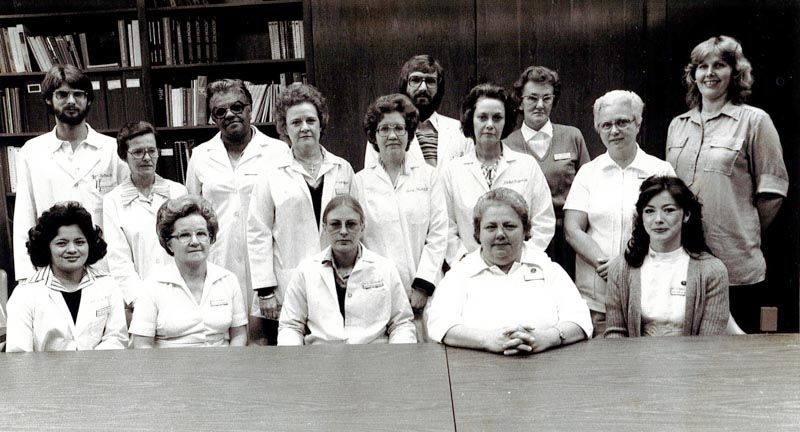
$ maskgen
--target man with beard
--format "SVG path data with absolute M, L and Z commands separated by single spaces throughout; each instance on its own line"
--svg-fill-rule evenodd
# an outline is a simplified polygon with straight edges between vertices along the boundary
M 58 202 L 70 200 L 79 202 L 90 213 L 94 224 L 102 226 L 102 197 L 130 175 L 128 165 L 118 157 L 115 139 L 97 132 L 88 125 L 85 120 L 94 99 L 92 84 L 89 78 L 76 67 L 68 65 L 55 65 L 46 75 L 42 83 L 42 97 L 50 112 L 55 116 L 56 126 L 52 131 L 34 138 L 25 143 L 17 158 L 17 187 L 13 228 L 13 246 L 16 280 L 27 279 L 34 271 L 26 249 L 29 229 L 34 226 L 39 215 Z M 93 265 L 102 270 L 108 268 L 104 259 Z
M 246 236 L 248 209 L 251 194 L 259 174 L 265 172 L 269 164 L 289 153 L 289 146 L 284 142 L 267 136 L 251 125 L 252 95 L 240 79 L 222 79 L 211 83 L 206 87 L 209 111 L 219 131 L 212 139 L 196 147 L 188 164 L 186 185 L 189 193 L 203 196 L 211 203 L 217 213 L 219 228 L 215 242 L 209 253 L 208 260 L 236 274 L 246 304 L 246 310 L 250 310 L 255 295 L 251 280 Z M 250 315 L 249 321 L 250 343 L 262 344 L 277 343 L 277 321 Z
M 445 87 L 444 70 L 437 60 L 429 55 L 416 55 L 408 60 L 401 68 L 400 77 L 399 92 L 410 97 L 419 112 L 419 124 L 407 151 L 418 159 L 436 167 L 438 172 L 450 161 L 472 151 L 474 144 L 462 134 L 460 121 L 442 115 L 436 112 L 443 98 Z M 371 145 L 367 142 L 364 167 L 368 168 L 378 164 L 378 155 Z

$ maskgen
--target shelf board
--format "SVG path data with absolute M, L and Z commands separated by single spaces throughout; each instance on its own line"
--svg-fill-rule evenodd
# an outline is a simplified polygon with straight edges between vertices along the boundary
M 264 60 L 257 60 L 235 61 L 226 62 L 204 63 L 198 63 L 171 65 L 155 65 L 151 67 L 153 72 L 160 71 L 167 71 L 185 69 L 191 69 L 200 68 L 204 69 L 209 68 L 220 68 L 242 66 L 260 65 L 279 64 L 304 64 L 306 59 L 302 58 L 300 59 L 286 59 L 274 60 L 270 59 Z
M 179 12 L 197 12 L 195 11 L 212 12 L 218 10 L 255 7 L 271 7 L 293 5 L 297 4 L 302 5 L 303 0 L 285 0 L 259 1 L 246 1 L 231 3 L 217 4 L 195 5 L 168 7 L 149 8 L 146 10 L 150 13 Z
M 173 132 L 190 131 L 218 130 L 217 125 L 202 125 L 198 126 L 194 126 L 172 127 L 156 127 L 157 131 L 160 133 L 164 132 L 169 133 Z M 253 126 L 260 127 L 275 127 L 275 122 L 268 122 L 266 123 L 252 123 Z
M 141 71 L 142 67 L 105 67 L 103 68 L 98 68 L 84 69 L 84 73 L 88 74 L 121 72 L 128 71 Z M 0 78 L 9 78 L 44 77 L 47 72 L 35 71 L 37 72 L 7 73 L 0 73 Z
M 81 18 L 85 18 L 89 16 L 102 15 L 112 15 L 116 16 L 121 15 L 137 14 L 137 8 L 122 8 L 120 9 L 96 10 L 88 10 L 68 12 L 52 13 L 36 13 L 22 14 L 0 15 L 0 22 L 5 21 L 22 20 L 45 19 L 51 20 L 55 19 L 76 17 Z

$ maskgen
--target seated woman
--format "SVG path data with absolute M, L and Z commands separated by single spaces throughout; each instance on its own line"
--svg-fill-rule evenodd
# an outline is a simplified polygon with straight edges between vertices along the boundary
M 481 196 L 475 206 L 473 222 L 475 238 L 481 248 L 467 255 L 448 272 L 435 292 L 429 309 L 427 322 L 429 335 L 432 339 L 451 346 L 479 349 L 508 355 L 534 353 L 583 340 L 593 332 L 589 309 L 566 272 L 539 250 L 525 242 L 530 236 L 531 224 L 528 213 L 528 205 L 522 195 L 508 188 L 497 188 Z
M 187 195 L 164 202 L 158 211 L 156 228 L 161 245 L 174 259 L 174 264 L 166 266 L 147 280 L 136 302 L 130 330 L 133 348 L 208 346 L 244 346 L 247 342 L 246 326 L 248 321 L 244 300 L 236 277 L 233 273 L 207 261 L 210 246 L 215 242 L 218 226 L 216 215 L 208 201 L 196 195 Z
M 27 245 L 32 264 L 38 269 L 34 275 L 15 289 L 8 303 L 7 352 L 92 350 L 97 349 L 124 349 L 128 341 L 123 298 L 114 280 L 91 267 L 105 256 L 107 247 L 99 227 L 95 226 L 88 211 L 75 201 L 55 204 L 40 216 L 35 227 L 30 230 Z
M 632 235 L 625 253 L 611 262 L 608 274 L 608 294 L 606 302 L 607 325 L 604 337 L 623 337 L 721 334 L 725 332 L 729 314 L 728 281 L 726 266 L 711 254 L 704 238 L 700 203 L 681 179 L 667 176 L 651 176 L 642 183 L 636 207 L 636 214 Z
M 364 228 L 364 212 L 357 200 L 348 195 L 339 195 L 330 200 L 322 215 L 323 228 L 327 234 L 330 245 L 321 252 L 304 260 L 294 273 L 288 285 L 279 322 L 278 345 L 297 345 L 323 343 L 365 344 L 370 343 L 416 343 L 416 338 L 412 310 L 397 269 L 391 261 L 376 254 L 361 245 Z

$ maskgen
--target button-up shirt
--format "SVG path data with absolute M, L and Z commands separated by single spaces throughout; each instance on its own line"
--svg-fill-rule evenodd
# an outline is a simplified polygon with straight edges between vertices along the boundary
M 549 119 L 541 129 L 537 131 L 531 128 L 523 122 L 523 123 L 520 129 L 523 137 L 526 143 L 529 143 L 529 148 L 541 159 L 544 157 L 548 150 L 553 136 L 553 125 Z

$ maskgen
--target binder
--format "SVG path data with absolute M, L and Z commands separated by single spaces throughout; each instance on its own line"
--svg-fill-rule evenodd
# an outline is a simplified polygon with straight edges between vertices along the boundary
M 94 96 L 94 100 L 89 110 L 86 121 L 90 125 L 97 130 L 108 129 L 109 125 L 107 111 L 107 104 L 105 88 L 105 82 L 100 76 L 93 76 L 91 79 Z M 55 124 L 49 124 L 51 129 Z
M 175 181 L 179 181 L 177 173 L 178 171 L 176 163 L 174 147 L 172 142 L 168 141 L 158 143 L 159 152 L 159 156 L 156 167 L 157 172 L 161 177 Z
M 50 130 L 53 120 L 47 111 L 47 107 L 42 97 L 41 83 L 28 79 L 23 84 L 22 92 L 23 118 L 27 119 L 24 129 L 25 132 L 46 132 Z
M 125 115 L 126 106 L 124 94 L 123 80 L 121 74 L 109 74 L 106 78 L 105 84 L 108 119 L 108 128 L 115 130 L 119 129 L 126 123 L 126 113 Z
M 127 118 L 127 122 L 145 120 L 144 105 L 144 97 L 141 77 L 139 73 L 135 71 L 128 71 L 123 73 L 123 79 L 125 107 L 125 113 Z

